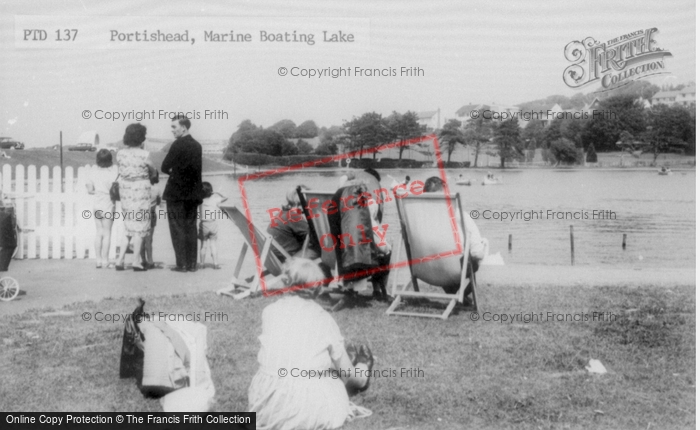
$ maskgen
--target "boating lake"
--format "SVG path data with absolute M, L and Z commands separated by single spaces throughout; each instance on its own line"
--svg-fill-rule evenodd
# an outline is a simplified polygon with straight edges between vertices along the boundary
M 490 254 L 499 252 L 507 264 L 570 265 L 570 224 L 574 227 L 576 265 L 631 267 L 696 267 L 695 171 L 674 172 L 671 176 L 659 176 L 655 170 L 570 170 L 538 169 L 515 171 L 492 170 L 495 176 L 503 179 L 503 185 L 481 186 L 485 170 L 453 170 L 446 170 L 450 192 L 460 193 L 464 211 L 478 211 L 479 219 L 475 220 L 483 236 L 490 240 Z M 287 191 L 300 183 L 316 190 L 335 190 L 343 171 L 319 172 L 310 169 L 302 172 L 278 174 L 266 178 L 244 181 L 245 188 L 254 223 L 264 229 L 270 220 L 267 210 L 283 205 Z M 220 192 L 242 208 L 241 194 L 236 177 L 229 175 L 205 177 Z M 410 174 L 411 180 L 424 180 L 438 173 L 437 169 L 380 171 L 383 185 L 389 190 L 391 182 L 387 174 L 400 179 Z M 385 204 L 385 223 L 389 224 L 388 237 L 397 245 L 400 232 L 395 202 Z M 456 185 L 460 173 L 466 178 L 471 178 L 473 186 Z M 223 232 L 234 230 L 229 226 L 223 228 L 219 243 L 226 241 Z M 623 234 L 627 234 L 627 248 L 622 250 Z M 512 235 L 512 251 L 508 250 L 508 235 Z M 237 249 L 239 244 L 222 243 L 226 249 L 233 244 Z M 509 214 L 500 219 L 500 212 Z

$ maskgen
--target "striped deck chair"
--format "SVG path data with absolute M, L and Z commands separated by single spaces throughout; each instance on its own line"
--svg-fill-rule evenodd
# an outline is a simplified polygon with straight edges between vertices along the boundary
M 447 196 L 443 193 L 430 193 L 417 196 L 408 196 L 396 200 L 402 233 L 401 241 L 405 246 L 399 246 L 395 252 L 399 253 L 405 248 L 411 279 L 400 288 L 397 284 L 397 271 L 395 270 L 391 292 L 395 299 L 385 313 L 389 315 L 399 315 L 442 318 L 447 319 L 457 302 L 463 303 L 466 289 L 471 283 L 472 289 L 473 311 L 477 312 L 476 289 L 476 281 L 473 270 L 468 270 L 470 265 L 467 234 L 463 219 L 459 194 Z M 442 314 L 436 314 L 400 311 L 396 310 L 404 297 L 448 300 L 448 305 Z M 419 289 L 418 280 L 432 286 L 440 288 L 441 292 L 426 292 Z M 455 225 L 452 224 L 448 202 L 455 217 Z M 457 240 L 461 241 L 461 252 L 458 251 Z M 443 291 L 456 291 L 450 294 Z M 397 262 L 402 260 L 397 256 Z
M 260 255 L 264 270 L 270 274 L 264 280 L 269 284 L 277 280 L 283 274 L 283 264 L 273 250 L 275 250 L 287 260 L 290 256 L 268 233 L 256 228 L 236 206 L 222 205 L 219 207 L 227 214 L 229 219 L 236 225 L 244 238 L 244 242 L 235 268 L 231 286 L 215 291 L 220 295 L 227 295 L 237 299 L 241 299 L 261 291 L 260 275 L 257 271 L 252 281 L 248 282 L 239 278 L 240 273 L 248 248 L 253 246 L 252 240 L 255 240 L 256 247 Z

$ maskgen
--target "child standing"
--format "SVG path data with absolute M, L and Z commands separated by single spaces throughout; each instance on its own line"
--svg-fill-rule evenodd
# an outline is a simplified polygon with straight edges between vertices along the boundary
M 159 174 L 157 169 L 151 169 L 149 166 L 149 176 L 151 184 L 150 197 L 150 209 L 149 213 L 150 219 L 150 228 L 144 240 L 141 253 L 142 265 L 148 269 L 154 269 L 156 266 L 153 259 L 153 249 L 152 249 L 154 230 L 157 223 L 157 207 L 159 207 L 161 203 L 161 194 L 160 189 L 157 185 L 159 182 Z
M 109 191 L 113 183 L 118 179 L 118 173 L 117 168 L 113 163 L 112 153 L 107 149 L 102 148 L 96 153 L 96 164 L 90 172 L 86 185 L 88 193 L 94 196 L 93 213 L 96 222 L 95 251 L 97 261 L 96 266 L 98 269 L 109 266 L 109 255 L 111 232 L 114 219 L 114 214 L 115 204 L 111 199 Z
M 214 269 L 220 269 L 218 262 L 218 251 L 216 243 L 217 242 L 218 226 L 217 220 L 221 213 L 218 205 L 228 199 L 222 195 L 214 191 L 212 185 L 208 182 L 202 182 L 203 194 L 203 201 L 200 207 L 199 215 L 200 223 L 198 237 L 201 241 L 201 250 L 200 252 L 201 268 L 205 268 L 205 260 L 208 248 L 211 254 Z

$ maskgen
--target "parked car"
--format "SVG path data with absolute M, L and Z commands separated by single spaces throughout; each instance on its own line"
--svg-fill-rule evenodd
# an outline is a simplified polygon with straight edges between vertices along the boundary
M 24 149 L 25 146 L 24 143 L 12 140 L 10 137 L 0 137 L 0 149 L 15 149 L 19 150 Z
M 91 151 L 95 151 L 96 147 L 91 144 L 87 143 L 80 143 L 80 144 L 69 146 L 68 149 L 70 151 L 86 151 L 84 152 Z

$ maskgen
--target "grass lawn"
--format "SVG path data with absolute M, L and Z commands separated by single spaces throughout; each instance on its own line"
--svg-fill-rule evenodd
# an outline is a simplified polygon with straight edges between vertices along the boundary
M 376 357 L 375 370 L 387 370 L 389 377 L 375 378 L 369 390 L 352 399 L 375 412 L 371 417 L 345 425 L 347 429 L 392 429 L 532 428 L 553 429 L 578 428 L 695 428 L 695 286 L 668 289 L 626 286 L 604 287 L 557 287 L 486 286 L 480 290 L 481 312 L 513 314 L 548 313 L 589 316 L 589 321 L 507 322 L 486 321 L 488 314 L 475 321 L 468 311 L 452 315 L 448 321 L 384 316 L 385 304 L 368 302 L 334 315 L 346 339 L 369 343 Z M 0 377 L 0 411 L 161 411 L 158 401 L 143 399 L 134 381 L 117 379 L 123 324 L 81 320 L 82 312 L 131 313 L 136 300 L 122 298 L 70 305 L 58 311 L 31 311 L 0 319 L 2 373 Z M 244 411 L 247 406 L 247 389 L 256 370 L 261 310 L 273 299 L 229 300 L 210 293 L 146 298 L 146 310 L 181 313 L 225 312 L 229 321 L 209 322 L 209 360 L 217 392 L 216 411 Z M 588 374 L 584 368 L 591 357 L 600 360 L 609 372 L 604 375 Z M 604 321 L 590 321 L 593 312 L 612 312 L 617 318 Z M 409 376 L 400 376 L 401 368 L 420 369 Z

